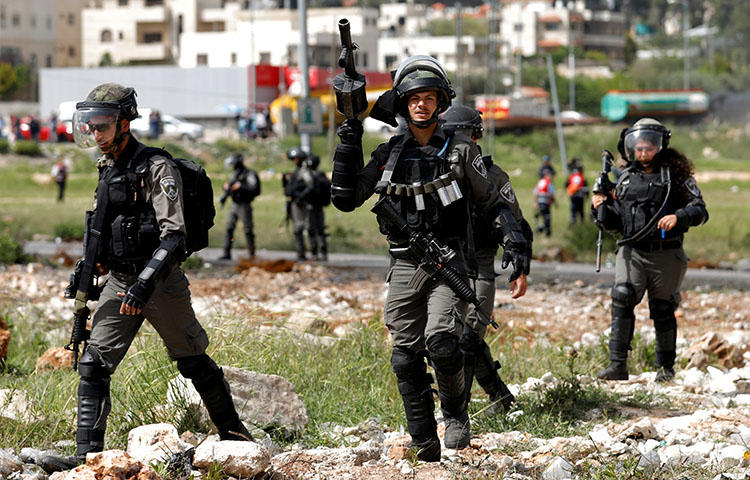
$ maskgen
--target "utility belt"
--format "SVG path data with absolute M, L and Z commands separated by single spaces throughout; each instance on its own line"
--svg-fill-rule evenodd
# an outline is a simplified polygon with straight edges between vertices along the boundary
M 137 276 L 142 272 L 149 260 L 148 258 L 136 259 L 120 259 L 110 258 L 108 265 L 110 271 L 125 276 Z
M 385 189 L 385 194 L 399 196 L 414 197 L 418 210 L 424 210 L 425 207 L 423 195 L 427 194 L 436 193 L 442 205 L 447 206 L 464 197 L 457 182 L 458 176 L 452 171 L 442 175 L 433 181 L 425 183 L 416 183 L 411 185 L 394 183 L 388 183 Z
M 631 248 L 646 252 L 650 252 L 674 249 L 680 248 L 682 245 L 682 241 L 676 239 L 664 240 L 656 239 L 654 240 L 643 240 L 636 242 L 630 244 Z

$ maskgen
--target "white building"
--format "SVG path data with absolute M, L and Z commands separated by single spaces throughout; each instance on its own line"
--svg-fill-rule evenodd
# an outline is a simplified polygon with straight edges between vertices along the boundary
M 224 67 L 260 63 L 278 65 L 297 65 L 300 38 L 298 12 L 294 10 L 271 9 L 255 11 L 242 10 L 236 14 L 236 30 L 220 32 L 184 32 L 180 37 L 180 48 L 179 65 L 186 68 L 203 65 L 211 67 Z M 349 20 L 352 38 L 359 47 L 357 51 L 357 67 L 366 70 L 375 69 L 377 61 L 378 33 L 376 28 L 378 13 L 377 9 L 357 8 L 307 9 L 308 57 L 310 65 L 328 67 L 335 61 L 340 49 L 340 36 L 337 21 L 345 17 Z
M 401 61 L 411 55 L 426 54 L 436 58 L 447 71 L 456 71 L 458 66 L 457 61 L 457 42 L 455 36 L 423 36 L 381 37 L 378 42 L 378 57 L 377 70 L 382 71 L 387 71 L 397 68 Z M 487 67 L 487 53 L 488 43 L 487 38 L 464 36 L 461 39 L 463 67 L 464 72 L 477 69 L 483 69 Z
M 0 60 L 14 64 L 24 63 L 29 65 L 35 70 L 41 67 L 54 67 L 57 47 L 57 0 L 0 0 Z

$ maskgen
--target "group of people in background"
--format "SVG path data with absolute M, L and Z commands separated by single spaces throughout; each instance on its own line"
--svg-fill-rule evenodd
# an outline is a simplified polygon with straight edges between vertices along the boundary
M 270 136 L 272 132 L 271 127 L 271 121 L 269 109 L 261 109 L 254 112 L 251 112 L 245 115 L 236 115 L 237 131 L 241 138 L 266 138 Z
M 551 163 L 550 155 L 544 155 L 538 171 L 539 179 L 533 191 L 533 199 L 535 211 L 536 229 L 538 233 L 544 233 L 547 237 L 551 237 L 551 215 L 552 207 L 557 205 L 554 183 L 555 170 Z M 580 158 L 572 157 L 567 165 L 569 174 L 566 181 L 566 189 L 570 202 L 570 225 L 580 222 L 584 222 L 584 204 L 589 192 L 588 183 L 583 173 L 583 165 Z

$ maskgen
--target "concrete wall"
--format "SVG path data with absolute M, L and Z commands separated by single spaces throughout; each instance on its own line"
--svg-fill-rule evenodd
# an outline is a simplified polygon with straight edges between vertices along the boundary
M 104 82 L 116 82 L 136 89 L 138 105 L 159 110 L 164 113 L 186 118 L 212 118 L 233 117 L 235 114 L 226 109 L 226 105 L 248 106 L 248 71 L 245 67 L 225 68 L 198 68 L 184 69 L 174 66 L 144 66 L 142 67 L 119 67 L 88 69 L 83 68 L 45 69 L 40 70 L 40 111 L 46 114 L 56 109 L 62 101 L 82 101 L 94 87 Z

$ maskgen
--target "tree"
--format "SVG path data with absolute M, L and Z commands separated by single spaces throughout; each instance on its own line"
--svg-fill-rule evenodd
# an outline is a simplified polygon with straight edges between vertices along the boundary
M 8 99 L 10 95 L 16 89 L 17 81 L 16 71 L 11 64 L 4 62 L 0 62 L 0 99 Z

